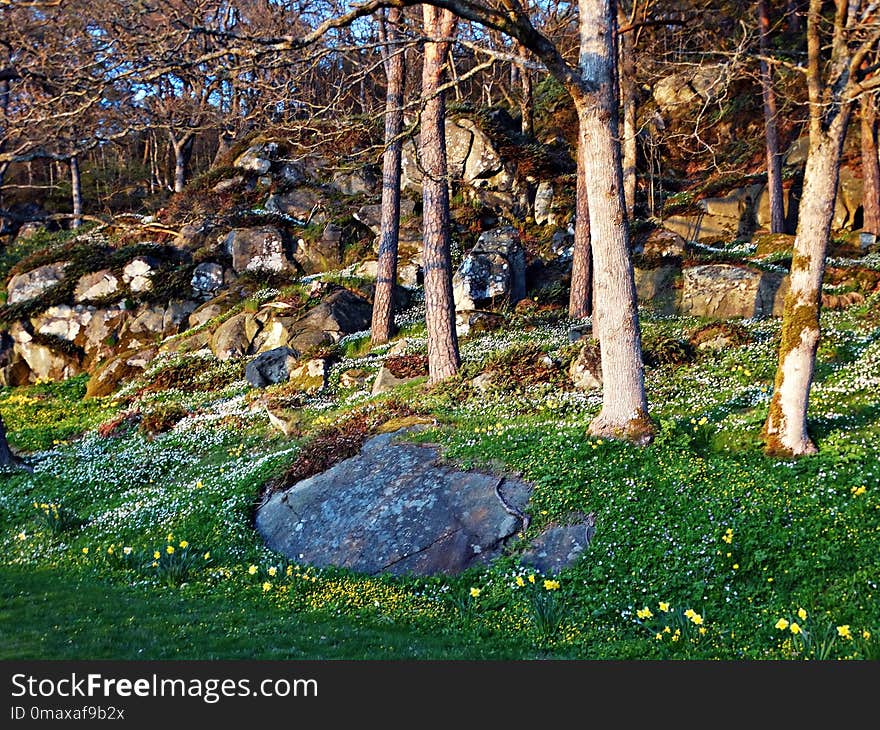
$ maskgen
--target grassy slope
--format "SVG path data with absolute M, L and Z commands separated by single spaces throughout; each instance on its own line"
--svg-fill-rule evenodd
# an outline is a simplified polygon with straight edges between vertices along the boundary
M 451 578 L 373 578 L 300 567 L 263 548 L 249 523 L 261 483 L 293 460 L 299 444 L 268 432 L 264 415 L 250 410 L 240 381 L 215 394 L 166 391 L 140 400 L 142 409 L 171 404 L 193 413 L 169 432 L 151 438 L 137 431 L 102 439 L 91 428 L 122 408 L 114 400 L 82 401 L 83 380 L 0 392 L 0 404 L 14 445 L 30 450 L 35 472 L 0 476 L 0 541 L 3 547 L 0 640 L 4 658 L 284 658 L 523 658 L 544 656 L 594 658 L 778 658 L 809 655 L 877 657 L 880 622 L 878 537 L 880 533 L 880 467 L 877 460 L 880 333 L 867 306 L 844 313 L 827 313 L 811 416 L 821 456 L 794 462 L 767 460 L 757 444 L 773 374 L 777 321 L 746 323 L 755 341 L 685 366 L 648 369 L 649 398 L 661 431 L 655 444 L 645 449 L 590 439 L 584 429 L 600 403 L 598 395 L 562 391 L 547 384 L 515 385 L 479 396 L 460 383 L 425 393 L 414 385 L 398 394 L 430 409 L 443 425 L 425 434 L 466 466 L 508 465 L 535 482 L 533 530 L 576 511 L 597 513 L 597 534 L 582 563 L 560 576 L 560 589 L 548 591 L 510 556 L 489 569 Z M 462 347 L 467 369 L 521 342 L 537 342 L 556 353 L 566 342 L 565 324 L 550 321 L 475 338 Z M 337 390 L 307 403 L 305 428 L 318 428 L 369 397 Z M 645 316 L 646 340 L 681 336 L 697 322 Z M 182 557 L 194 564 L 183 587 L 165 585 Z M 336 365 L 332 378 L 353 365 L 376 367 L 382 351 Z M 801 634 L 774 628 L 780 618 L 799 623 Z M 41 505 L 58 504 L 61 517 L 54 520 Z M 853 640 L 837 636 L 842 625 L 849 625 Z M 683 614 L 694 610 L 702 624 Z

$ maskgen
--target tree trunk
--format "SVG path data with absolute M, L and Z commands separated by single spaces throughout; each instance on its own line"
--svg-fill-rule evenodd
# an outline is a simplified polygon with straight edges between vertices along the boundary
M 378 253 L 377 276 L 372 315 L 371 341 L 374 346 L 387 342 L 393 334 L 393 307 L 394 289 L 397 278 L 401 188 L 401 168 L 405 69 L 403 49 L 397 46 L 399 35 L 397 25 L 401 17 L 400 9 L 392 8 L 388 14 L 388 22 L 381 21 L 385 29 L 384 62 L 387 80 L 385 114 L 385 147 L 383 162 L 380 245 Z
M 429 382 L 433 383 L 454 375 L 458 370 L 460 362 L 455 322 L 449 233 L 450 225 L 449 200 L 445 135 L 445 103 L 443 94 L 439 89 L 442 83 L 448 42 L 425 42 L 422 83 L 423 109 L 421 119 L 420 154 L 423 170 L 423 259 L 429 375 Z M 423 9 L 424 33 L 430 38 L 450 38 L 454 32 L 457 19 L 451 12 L 425 5 Z
M 632 219 L 634 210 L 637 179 L 636 175 L 637 163 L 636 87 L 635 79 L 636 67 L 634 38 L 632 32 L 620 34 L 620 91 L 623 122 L 622 154 L 623 158 L 623 180 L 624 196 L 627 214 Z
M 880 235 L 880 158 L 878 158 L 878 125 L 876 105 L 877 97 L 872 93 L 866 93 L 861 98 L 861 150 L 863 181 L 863 230 L 876 235 Z
M 589 171 L 586 165 L 586 151 L 589 141 L 584 134 L 585 127 L 580 124 L 577 157 L 576 194 L 573 257 L 569 304 L 569 316 L 574 319 L 582 319 L 592 314 L 592 262 L 590 216 L 587 187 L 589 178 Z
M 77 155 L 72 155 L 69 160 L 71 180 L 71 194 L 73 215 L 71 227 L 75 229 L 80 227 L 82 223 L 82 219 L 83 207 L 81 177 L 80 172 L 79 159 Z
M 189 164 L 192 152 L 194 137 L 193 135 L 187 135 L 179 140 L 172 137 L 171 142 L 175 160 L 175 170 L 173 192 L 178 193 L 183 191 L 187 180 Z
M 817 449 L 807 433 L 807 410 L 820 332 L 821 291 L 826 253 L 837 194 L 840 159 L 852 106 L 845 96 L 851 89 L 849 49 L 844 40 L 846 19 L 845 6 L 840 7 L 836 16 L 830 63 L 826 67 L 839 74 L 836 79 L 822 78 L 824 40 L 820 36 L 823 5 L 822 0 L 810 0 L 807 28 L 808 65 L 807 82 L 810 105 L 810 144 L 804 174 L 804 184 L 790 277 L 790 287 L 785 299 L 778 362 L 773 392 L 763 433 L 766 451 L 771 455 L 796 456 L 815 453 Z
M 583 81 L 583 91 L 575 101 L 584 149 L 593 256 L 595 297 L 594 321 L 598 330 L 603 378 L 603 403 L 601 411 L 589 426 L 590 434 L 625 439 L 644 445 L 652 439 L 654 428 L 648 416 L 635 285 L 629 246 L 629 232 L 622 186 L 622 172 L 618 131 L 618 100 L 615 79 L 616 52 L 615 47 L 616 3 L 612 0 L 579 0 L 580 56 L 579 65 Z
M 823 134 L 821 139 L 811 141 L 805 172 L 805 180 L 791 270 L 790 287 L 785 299 L 780 347 L 773 395 L 764 432 L 767 453 L 777 455 L 795 456 L 816 453 L 816 448 L 807 433 L 807 408 L 820 332 L 819 323 L 822 284 L 826 252 L 834 210 L 838 181 L 839 161 L 846 124 L 833 126 L 830 134 Z
M 765 144 L 767 164 L 767 189 L 769 198 L 771 223 L 770 222 L 770 233 L 785 233 L 785 215 L 782 182 L 781 157 L 779 151 L 779 141 L 777 123 L 777 106 L 771 68 L 765 60 L 760 61 L 760 78 L 762 91 L 765 128 Z M 766 0 L 758 0 L 757 8 L 760 36 L 760 49 L 763 56 L 770 52 L 769 40 L 770 22 Z
M 525 135 L 529 135 L 533 134 L 534 128 L 534 109 L 533 86 L 531 73 L 528 67 L 523 64 L 518 67 L 521 94 L 519 103 L 521 116 L 521 132 Z M 516 49 L 518 55 L 525 57 L 528 52 L 525 46 L 521 43 L 517 43 Z

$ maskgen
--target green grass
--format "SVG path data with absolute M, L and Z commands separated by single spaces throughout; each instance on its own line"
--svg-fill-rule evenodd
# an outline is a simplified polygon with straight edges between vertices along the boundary
M 475 392 L 463 377 L 430 390 L 418 383 L 398 389 L 393 396 L 433 414 L 441 424 L 417 438 L 440 443 L 447 457 L 467 468 L 504 467 L 534 482 L 531 535 L 576 513 L 595 513 L 597 533 L 581 561 L 557 576 L 558 586 L 518 565 L 518 546 L 492 566 L 451 577 L 362 576 L 335 569 L 313 570 L 266 549 L 251 526 L 262 484 L 292 463 L 304 438 L 372 399 L 366 391 L 331 391 L 305 400 L 302 436 L 289 441 L 273 432 L 238 380 L 221 390 L 189 393 L 179 388 L 132 398 L 130 407 L 177 403 L 191 414 L 171 430 L 151 437 L 135 428 L 108 439 L 98 436 L 94 427 L 123 407 L 112 400 L 83 401 L 83 379 L 0 392 L 0 404 L 14 445 L 25 450 L 35 471 L 0 474 L 0 621 L 4 658 L 526 658 L 701 659 L 878 658 L 880 631 L 880 463 L 877 445 L 880 434 L 880 328 L 871 323 L 869 307 L 823 314 L 824 337 L 811 401 L 810 428 L 821 454 L 792 462 L 764 457 L 759 438 L 772 386 L 779 321 L 744 322 L 752 342 L 677 365 L 670 363 L 647 368 L 646 383 L 658 438 L 646 449 L 589 437 L 585 429 L 600 407 L 601 394 L 574 392 L 554 383 L 504 380 L 495 391 Z M 463 371 L 472 376 L 507 354 L 541 349 L 560 358 L 567 343 L 567 322 L 547 316 L 533 329 L 504 330 L 468 339 L 462 346 Z M 652 317 L 644 313 L 645 338 L 686 339 L 699 320 Z M 377 368 L 385 353 L 353 350 L 334 367 L 331 382 L 347 367 Z M 410 351 L 424 351 L 422 331 L 414 324 L 408 333 Z M 64 520 L 46 520 L 43 504 L 56 505 Z

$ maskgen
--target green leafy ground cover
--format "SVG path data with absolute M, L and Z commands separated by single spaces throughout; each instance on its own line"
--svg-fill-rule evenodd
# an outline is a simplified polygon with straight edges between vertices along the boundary
M 141 389 L 136 382 L 111 398 L 85 400 L 83 379 L 0 391 L 0 408 L 16 446 L 35 470 L 0 474 L 0 642 L 4 658 L 655 658 L 880 658 L 880 467 L 877 444 L 880 433 L 880 329 L 873 314 L 877 296 L 861 306 L 823 314 L 824 335 L 811 404 L 811 428 L 821 454 L 790 462 L 763 456 L 759 436 L 771 390 L 779 328 L 776 320 L 744 321 L 751 342 L 715 353 L 698 352 L 691 362 L 647 367 L 647 388 L 659 435 L 651 447 L 639 448 L 587 436 L 586 426 L 601 404 L 599 392 L 578 392 L 564 385 L 569 323 L 552 311 L 513 320 L 510 326 L 463 342 L 463 377 L 429 390 L 418 380 L 389 396 L 437 419 L 418 439 L 439 443 L 448 458 L 470 468 L 501 468 L 520 473 L 535 484 L 530 533 L 583 512 L 596 514 L 596 534 L 581 562 L 557 576 L 540 576 L 518 565 L 517 547 L 491 567 L 452 577 L 359 576 L 343 570 L 313 570 L 265 549 L 251 523 L 263 485 L 289 468 L 305 442 L 355 409 L 382 413 L 386 397 L 338 387 L 340 374 L 351 367 L 375 371 L 389 348 L 367 349 L 357 334 L 341 346 L 327 392 L 299 400 L 300 434 L 288 440 L 271 429 L 236 366 L 202 358 L 203 371 L 216 374 L 218 389 Z M 644 313 L 645 343 L 683 342 L 701 321 Z M 486 368 L 543 351 L 551 357 L 542 369 L 524 367 L 483 393 L 468 380 Z M 412 353 L 425 352 L 418 308 L 401 317 Z M 166 429 L 145 429 L 127 415 L 174 407 Z M 185 369 L 178 360 L 158 362 L 146 382 L 161 368 L 192 373 L 191 355 Z M 284 388 L 275 386 L 265 394 L 283 399 Z

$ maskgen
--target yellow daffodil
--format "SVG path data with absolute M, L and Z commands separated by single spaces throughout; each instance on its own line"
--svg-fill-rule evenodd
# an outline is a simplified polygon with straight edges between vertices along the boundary
M 515 581 L 517 585 L 521 587 L 525 585 L 525 582 L 522 576 L 516 576 L 516 577 Z
M 27 540 L 26 539 L 26 533 L 24 532 L 20 532 L 19 534 L 18 532 L 17 538 L 21 541 Z
M 211 554 L 210 554 L 209 550 L 208 552 L 205 552 L 203 557 L 206 560 L 210 559 Z
M 256 565 L 250 565 L 248 569 L 248 574 L 250 575 L 254 575 L 256 574 L 258 569 Z
M 807 619 L 807 613 L 805 609 L 801 607 L 801 608 L 798 609 L 797 614 L 798 616 L 802 621 Z
M 286 576 L 291 576 L 293 572 L 293 570 L 292 566 L 288 565 L 285 572 Z
M 114 549 L 112 545 L 107 548 L 107 553 L 112 555 L 114 553 Z
M 850 625 L 841 625 L 836 627 L 839 637 L 848 639 L 852 639 L 852 636 L 850 632 Z
M 738 570 L 740 566 L 739 565 L 738 563 L 734 563 L 732 567 L 734 571 L 735 570 Z
M 189 543 L 185 540 L 181 540 L 179 544 L 179 547 L 183 549 L 187 548 Z
M 698 630 L 700 635 L 704 635 L 707 633 L 707 629 L 703 626 L 700 626 Z
M 784 630 L 788 628 L 789 622 L 784 618 L 780 618 L 774 626 L 779 630 Z
M 267 571 L 269 576 L 275 576 L 278 569 L 274 566 L 270 566 Z
M 82 552 L 84 555 L 89 553 L 89 548 L 88 547 L 84 547 L 82 548 Z
M 559 581 L 553 580 L 544 580 L 544 583 L 543 583 L 545 590 L 555 590 L 559 589 L 560 585 Z
M 270 590 L 272 586 L 270 582 L 267 581 L 262 584 L 262 589 L 265 593 L 266 592 Z
M 165 540 L 169 542 L 173 540 L 173 535 L 172 533 L 168 533 Z
M 871 637 L 871 632 L 867 630 L 863 630 L 862 633 L 862 638 L 868 641 Z
M 726 532 L 722 537 L 723 541 L 729 544 L 732 543 L 733 537 L 733 530 L 729 527 Z
M 166 552 L 169 556 L 175 552 L 175 549 L 173 545 L 168 545 L 166 548 Z
M 645 608 L 637 610 L 636 614 L 639 619 L 645 619 L 650 618 L 654 615 L 649 608 L 645 606 Z
M 471 597 L 477 597 L 481 594 L 481 589 L 476 587 L 471 587 L 469 593 Z
M 866 487 L 864 486 L 860 486 L 858 487 L 853 487 L 851 490 L 853 496 L 859 496 L 865 493 L 866 491 Z
M 661 634 L 663 633 L 656 633 L 655 635 L 655 639 L 658 640 L 662 640 L 663 635 Z
M 199 489 L 203 488 L 203 483 L 201 479 L 200 479 L 196 482 L 195 486 L 198 490 Z
M 534 584 L 535 582 L 535 576 L 534 574 L 530 574 L 528 577 L 528 582 Z
M 160 554 L 159 551 L 154 551 L 154 552 L 153 556 L 154 560 L 158 560 L 160 558 Z
M 660 601 L 658 605 L 660 610 L 664 612 L 669 612 L 670 610 L 670 604 L 667 602 Z
M 694 624 L 699 626 L 703 624 L 703 618 L 700 614 L 696 613 L 694 613 L 690 618 L 690 619 Z
M 799 625 L 795 622 L 792 622 L 789 627 L 789 629 L 791 633 L 796 635 L 801 633 L 801 629 Z

